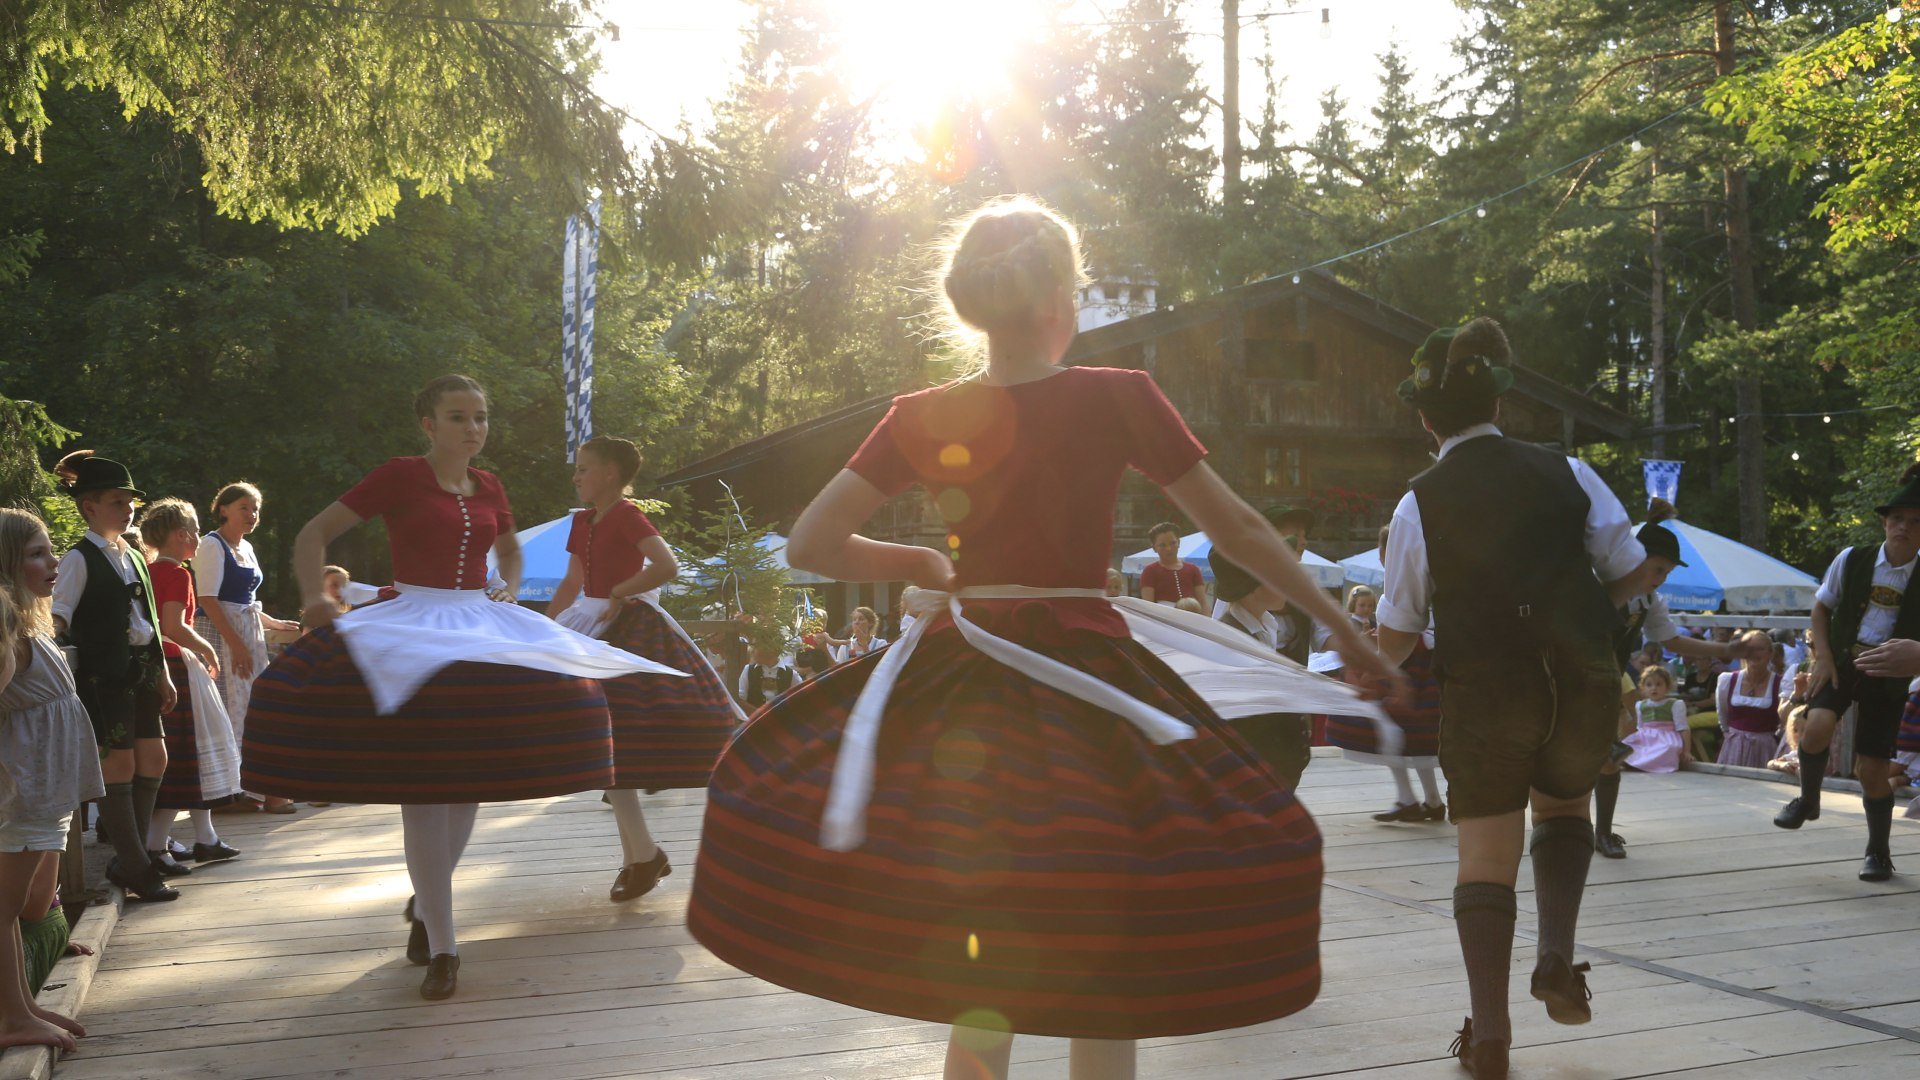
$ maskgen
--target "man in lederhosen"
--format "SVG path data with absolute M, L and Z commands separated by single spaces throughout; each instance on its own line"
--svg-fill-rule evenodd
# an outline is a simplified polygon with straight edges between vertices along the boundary
M 1508 975 L 1516 914 L 1514 887 L 1523 846 L 1526 808 L 1533 808 L 1532 859 L 1540 942 L 1531 991 L 1558 1023 L 1585 1023 L 1591 1016 L 1582 965 L 1572 964 L 1576 922 L 1594 846 L 1588 799 L 1614 739 L 1620 692 L 1614 645 L 1620 626 L 1619 606 L 1633 593 L 1645 555 L 1620 502 L 1585 463 L 1503 436 L 1496 426 L 1498 399 L 1512 384 L 1507 340 L 1496 322 L 1480 319 L 1434 333 L 1414 356 L 1414 374 L 1399 387 L 1439 444 L 1438 464 L 1414 479 L 1392 518 L 1379 620 L 1379 649 L 1393 665 L 1404 661 L 1433 616 L 1441 693 L 1440 759 L 1461 849 L 1453 912 L 1468 975 L 1472 1012 L 1454 1050 L 1478 1080 L 1508 1075 Z

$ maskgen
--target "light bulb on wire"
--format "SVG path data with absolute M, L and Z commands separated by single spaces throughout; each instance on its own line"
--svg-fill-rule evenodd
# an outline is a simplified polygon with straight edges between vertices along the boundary
M 1900 0 L 1892 0 L 1886 14 L 1886 18 L 1889 23 L 1898 23 L 1903 18 L 1903 9 Z
M 1832 424 L 1832 415 L 1824 415 L 1822 419 L 1824 424 Z
M 1321 40 L 1330 40 L 1332 37 L 1332 30 L 1330 20 L 1330 8 L 1322 7 L 1319 34 Z
M 1477 218 L 1484 219 L 1487 215 L 1487 211 L 1485 205 L 1483 204 L 1476 207 L 1475 213 Z
M 1800 459 L 1800 455 L 1797 450 L 1790 453 L 1790 457 L 1792 461 L 1798 462 Z

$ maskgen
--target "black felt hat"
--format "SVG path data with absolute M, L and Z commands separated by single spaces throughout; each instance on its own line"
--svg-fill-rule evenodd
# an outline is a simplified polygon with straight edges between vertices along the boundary
M 1213 589 L 1216 598 L 1232 603 L 1257 590 L 1260 584 L 1251 574 L 1227 558 L 1215 547 L 1209 552 L 1207 559 L 1214 581 Z M 1263 511 L 1263 516 L 1276 527 L 1287 521 L 1299 521 L 1303 532 L 1310 532 L 1316 520 L 1316 513 L 1309 507 L 1287 504 L 1279 504 Z
M 1920 508 L 1920 463 L 1910 467 L 1902 477 L 1901 486 L 1886 504 L 1876 507 L 1876 513 L 1884 517 L 1895 509 L 1908 508 Z
M 1277 527 L 1288 521 L 1298 521 L 1302 532 L 1311 532 L 1317 520 L 1317 513 L 1308 506 L 1289 504 L 1279 504 L 1266 509 L 1263 514 L 1267 521 Z
M 145 499 L 147 494 L 134 486 L 129 469 L 121 463 L 96 456 L 89 456 L 72 461 L 66 466 L 72 469 L 75 478 L 62 484 L 62 490 L 74 497 L 93 492 L 108 490 L 126 490 L 139 499 Z
M 1649 557 L 1662 557 L 1681 567 L 1689 565 L 1682 560 L 1678 538 L 1673 532 L 1658 523 L 1650 522 L 1641 527 L 1636 535 Z
M 1508 391 L 1513 383 L 1512 371 L 1496 364 L 1493 358 L 1482 355 L 1454 355 L 1453 345 L 1462 328 L 1442 328 L 1433 332 L 1413 355 L 1413 373 L 1400 383 L 1397 392 L 1402 400 L 1420 409 L 1466 405 L 1493 400 Z

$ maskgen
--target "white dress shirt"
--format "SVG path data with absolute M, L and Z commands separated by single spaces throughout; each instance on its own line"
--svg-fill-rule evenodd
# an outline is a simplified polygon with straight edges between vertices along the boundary
M 70 627 L 74 611 L 87 584 L 87 560 L 77 545 L 64 555 L 58 565 L 52 599 L 52 614 Z M 124 583 L 131 584 L 140 580 L 129 559 L 134 557 L 127 548 L 124 539 L 111 544 L 95 532 L 88 530 L 82 542 L 92 543 L 101 549 Z M 130 644 L 138 647 L 154 641 L 154 629 L 147 615 L 146 604 L 129 596 L 131 613 L 128 634 Z
M 1406 633 L 1420 633 L 1429 625 L 1433 586 L 1417 500 L 1411 489 L 1401 499 L 1393 515 L 1386 554 L 1382 560 L 1386 577 L 1376 615 L 1381 624 Z M 1609 583 L 1635 570 L 1646 559 L 1645 550 L 1635 537 L 1625 508 L 1595 472 L 1582 461 L 1568 457 L 1568 466 L 1589 500 L 1583 544 L 1598 576 Z M 1442 442 L 1438 456 L 1442 459 L 1459 444 L 1480 437 L 1498 437 L 1502 434 L 1494 424 L 1484 422 L 1470 427 Z
M 1857 638 L 1859 645 L 1877 645 L 1891 638 L 1901 602 L 1920 555 L 1900 566 L 1891 565 L 1883 543 L 1877 551 L 1868 606 L 1861 618 Z M 1850 547 L 1842 551 L 1830 565 L 1815 596 L 1816 602 L 1823 605 L 1831 612 L 1838 609 L 1845 562 L 1854 549 Z
M 1673 623 L 1668 605 L 1658 592 L 1633 598 L 1626 606 L 1630 617 L 1646 611 L 1646 617 L 1641 627 L 1643 641 L 1663 644 L 1680 636 L 1678 627 Z

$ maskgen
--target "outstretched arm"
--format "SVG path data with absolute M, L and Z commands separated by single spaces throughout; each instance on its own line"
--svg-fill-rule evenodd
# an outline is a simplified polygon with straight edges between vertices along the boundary
M 789 536 L 787 555 L 790 565 L 837 580 L 851 582 L 907 580 L 921 587 L 950 591 L 954 579 L 950 562 L 942 553 L 923 547 L 881 542 L 855 534 L 886 499 L 885 493 L 853 470 L 842 469 L 802 513 Z
M 309 627 L 323 626 L 332 622 L 338 611 L 325 591 L 324 584 L 327 545 L 364 520 L 342 503 L 335 501 L 308 522 L 297 535 L 294 546 L 294 564 L 303 599 L 302 620 Z

